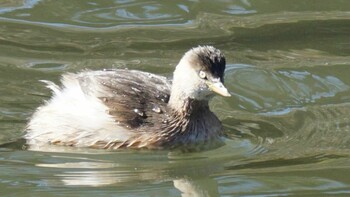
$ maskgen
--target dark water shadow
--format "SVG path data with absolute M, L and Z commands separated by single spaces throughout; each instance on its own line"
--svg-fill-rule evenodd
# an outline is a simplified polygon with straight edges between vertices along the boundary
M 330 155 L 316 155 L 303 157 L 293 158 L 287 159 L 289 158 L 278 158 L 269 160 L 259 161 L 247 162 L 247 163 L 228 166 L 225 167 L 226 170 L 232 170 L 253 169 L 261 169 L 283 167 L 302 165 L 313 164 L 319 163 L 328 160 L 336 159 L 347 158 L 347 156 L 341 155 L 335 155 L 328 154 Z

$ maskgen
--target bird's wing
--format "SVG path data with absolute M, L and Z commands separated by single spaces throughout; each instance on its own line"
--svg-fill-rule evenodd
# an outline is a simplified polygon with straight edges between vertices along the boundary
M 160 125 L 163 118 L 164 119 L 167 109 L 167 105 L 169 98 L 171 85 L 169 81 L 164 77 L 140 71 L 121 69 L 115 69 L 117 70 L 94 71 L 88 71 L 83 74 L 79 75 L 79 83 L 84 93 L 92 95 L 100 99 L 108 108 L 108 113 L 113 116 L 116 122 L 122 126 L 135 130 L 139 129 L 144 130 L 147 128 L 153 127 L 153 124 L 159 122 Z

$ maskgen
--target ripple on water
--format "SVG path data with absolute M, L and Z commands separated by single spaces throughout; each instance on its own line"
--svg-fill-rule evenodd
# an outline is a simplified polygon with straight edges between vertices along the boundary
M 231 103 L 232 110 L 243 110 L 239 111 L 222 110 L 226 116 L 222 120 L 227 131 L 227 136 L 233 139 L 236 137 L 250 139 L 258 146 L 250 151 L 258 157 L 262 152 L 265 158 L 281 158 L 285 159 L 296 158 L 307 155 L 316 155 L 320 154 L 333 155 L 348 155 L 350 140 L 349 108 L 350 98 L 350 81 L 348 75 L 348 65 L 322 65 L 309 67 L 275 68 L 234 65 L 228 69 L 225 84 L 232 91 L 235 102 Z M 214 105 L 219 109 L 226 107 Z M 265 147 L 261 152 L 259 146 Z
M 103 5 L 98 4 L 91 8 L 87 10 L 83 10 L 76 12 L 72 18 L 73 21 L 84 24 L 97 25 L 134 25 L 138 24 L 140 25 L 163 24 L 181 24 L 189 22 L 186 15 L 187 6 L 183 5 L 178 5 L 174 4 L 174 7 L 171 9 L 165 5 L 160 3 L 154 2 L 140 2 L 128 1 L 126 2 L 117 2 L 114 4 L 109 6 Z
M 293 68 L 273 69 L 249 66 L 231 69 L 226 76 L 226 83 L 229 89 L 233 92 L 233 96 L 238 102 L 236 103 L 237 107 L 246 110 L 250 110 L 261 113 L 275 114 L 288 113 L 292 108 L 296 108 L 308 105 L 341 103 L 345 102 L 349 102 L 349 97 L 342 96 L 350 92 L 349 80 L 345 73 L 347 72 L 347 65 L 335 65 L 333 66 L 323 66 L 308 68 Z
M 1 3 L 0 10 L 0 14 L 6 13 L 8 12 L 12 12 L 18 10 L 24 9 L 28 9 L 28 10 L 32 8 L 37 4 L 38 4 L 40 0 L 25 0 L 23 1 L 8 1 L 4 3 Z M 18 15 L 21 16 L 27 16 L 27 14 L 22 13 Z
M 46 62 L 31 62 L 26 65 L 25 66 L 25 67 L 29 67 L 34 69 L 46 71 L 62 71 L 66 69 L 67 65 L 63 63 Z

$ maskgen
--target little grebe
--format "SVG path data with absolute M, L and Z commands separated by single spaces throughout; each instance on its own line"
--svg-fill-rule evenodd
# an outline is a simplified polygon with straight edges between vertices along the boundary
M 51 82 L 45 81 L 47 85 L 53 92 L 53 97 L 34 113 L 27 126 L 25 138 L 29 145 L 51 144 L 81 147 L 87 147 L 111 149 L 116 149 L 124 147 L 157 149 L 191 145 L 198 143 L 206 143 L 214 139 L 219 139 L 222 133 L 222 124 L 209 108 L 208 102 L 215 92 L 223 96 L 231 96 L 223 84 L 224 79 L 225 59 L 222 53 L 217 49 L 211 46 L 200 46 L 187 51 L 175 68 L 172 82 L 164 77 L 141 71 L 120 69 L 97 71 L 85 71 L 75 74 L 70 73 L 64 74 L 61 80 L 62 88 Z

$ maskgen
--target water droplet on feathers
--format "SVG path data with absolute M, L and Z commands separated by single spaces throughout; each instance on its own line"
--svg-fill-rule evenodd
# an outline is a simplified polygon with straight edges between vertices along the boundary
M 161 113 L 162 111 L 160 107 L 155 105 L 154 107 L 153 105 L 152 111 L 153 111 L 157 113 Z
M 136 92 L 140 92 L 142 91 L 134 87 L 132 87 L 130 88 Z
M 139 116 L 144 117 L 145 115 L 145 113 L 138 109 L 134 109 L 133 111 L 139 115 Z

